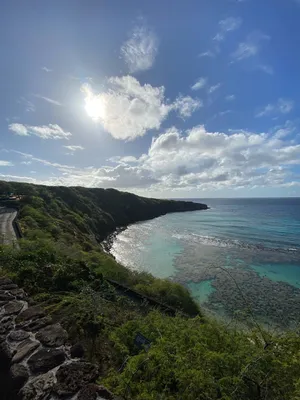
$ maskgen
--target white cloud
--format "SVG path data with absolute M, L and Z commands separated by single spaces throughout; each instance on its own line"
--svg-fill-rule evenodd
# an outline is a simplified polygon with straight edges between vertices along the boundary
M 31 101 L 24 97 L 21 97 L 19 101 L 18 102 L 18 103 L 23 105 L 25 108 L 26 112 L 34 112 L 36 111 L 36 107 L 35 106 Z
M 72 186 L 77 185 L 93 187 L 112 187 L 139 191 L 143 190 L 161 192 L 181 190 L 210 190 L 263 187 L 293 187 L 299 183 L 293 172 L 294 165 L 300 166 L 300 144 L 295 143 L 294 139 L 288 139 L 290 134 L 296 132 L 296 126 L 288 120 L 283 126 L 275 127 L 271 132 L 259 134 L 245 131 L 236 131 L 229 134 L 222 132 L 208 132 L 202 124 L 184 132 L 173 127 L 153 139 L 147 153 L 142 155 L 138 158 L 132 156 L 120 157 L 114 157 L 108 161 L 116 163 L 116 167 L 106 166 L 78 168 L 68 165 L 64 165 L 35 157 L 29 154 L 17 152 L 24 160 L 40 163 L 46 167 L 56 170 L 49 179 L 37 183 Z
M 48 68 L 45 66 L 41 68 L 43 69 L 42 70 L 48 73 L 53 71 L 53 70 Z
M 248 35 L 246 41 L 244 42 L 239 43 L 238 47 L 234 53 L 232 53 L 231 57 L 232 57 L 234 61 L 241 61 L 245 59 L 249 58 L 258 54 L 261 48 L 262 42 L 270 40 L 270 36 L 268 36 L 259 32 L 253 32 L 252 34 Z
M 77 151 L 78 150 L 84 150 L 84 147 L 80 145 L 69 145 L 67 146 L 63 146 L 67 149 L 73 152 Z
M 217 84 L 212 86 L 208 89 L 208 93 L 211 94 L 213 93 L 221 87 L 221 83 L 219 83 Z
M 108 79 L 109 89 L 98 94 L 94 93 L 90 84 L 84 84 L 81 89 L 85 96 L 86 109 L 89 115 L 95 120 L 100 122 L 106 131 L 110 133 L 115 139 L 129 140 L 133 140 L 141 136 L 145 135 L 147 131 L 160 128 L 161 124 L 172 110 L 177 111 L 180 116 L 185 117 L 189 117 L 195 110 L 201 106 L 201 101 L 187 96 L 180 96 L 172 103 L 167 103 L 164 95 L 165 89 L 163 86 L 159 87 L 154 87 L 149 84 L 141 85 L 137 79 L 131 76 L 124 76 L 122 77 L 112 77 Z
M 191 89 L 195 91 L 198 90 L 202 89 L 207 83 L 207 78 L 203 77 L 199 78 L 191 87 Z
M 134 28 L 131 34 L 129 39 L 122 45 L 121 50 L 121 56 L 127 64 L 130 73 L 133 73 L 150 69 L 154 63 L 157 54 L 158 48 L 158 39 L 154 32 L 146 26 L 142 20 L 142 23 Z
M 287 114 L 291 112 L 294 107 L 294 103 L 292 100 L 284 99 L 280 98 L 277 102 L 276 104 L 270 104 L 266 105 L 263 109 L 256 114 L 256 117 L 260 117 L 267 116 L 273 114 L 279 114 L 279 113 L 283 114 Z
M 233 95 L 227 95 L 225 98 L 226 101 L 234 101 L 236 98 L 236 96 L 232 94 Z
M 198 109 L 203 106 L 203 102 L 199 99 L 195 99 L 189 96 L 178 96 L 178 97 L 175 101 L 172 106 L 173 109 L 178 111 L 179 115 L 183 118 L 189 117 Z
M 0 160 L 0 167 L 9 167 L 14 165 L 12 162 L 3 160 Z
M 22 136 L 29 136 L 34 135 L 39 137 L 43 139 L 66 139 L 68 140 L 71 135 L 71 133 L 63 130 L 60 126 L 56 124 L 52 124 L 39 126 L 32 126 L 18 123 L 14 123 L 9 125 L 9 129 L 16 134 Z
M 219 24 L 220 29 L 216 36 L 215 36 L 213 40 L 219 41 L 223 41 L 224 40 L 227 33 L 239 29 L 242 23 L 242 19 L 238 17 L 237 18 L 233 17 L 229 17 L 225 19 L 220 21 Z
M 37 98 L 41 99 L 51 104 L 59 106 L 61 106 L 63 105 L 59 102 L 50 98 L 43 96 L 42 96 L 38 94 L 33 95 Z
M 212 58 L 216 56 L 215 55 L 212 51 L 208 50 L 208 51 L 198 54 L 199 59 L 200 58 L 204 57 L 208 57 Z

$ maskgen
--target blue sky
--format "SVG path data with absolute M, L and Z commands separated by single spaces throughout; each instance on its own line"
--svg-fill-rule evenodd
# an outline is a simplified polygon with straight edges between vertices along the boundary
M 57 185 L 79 185 L 93 187 L 113 187 L 148 196 L 169 197 L 221 197 L 300 196 L 300 130 L 299 107 L 300 101 L 299 74 L 300 68 L 299 35 L 300 1 L 294 0 L 155 0 L 151 1 L 95 0 L 35 1 L 3 0 L 0 18 L 0 43 L 2 52 L 0 65 L 1 105 L 0 179 Z

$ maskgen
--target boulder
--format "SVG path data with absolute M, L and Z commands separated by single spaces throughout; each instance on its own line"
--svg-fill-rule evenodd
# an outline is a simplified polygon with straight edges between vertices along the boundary
M 11 283 L 9 284 L 4 284 L 0 285 L 0 289 L 3 290 L 9 290 L 16 289 L 19 287 L 15 284 Z
M 16 323 L 20 323 L 22 322 L 36 319 L 40 317 L 44 317 L 45 315 L 45 314 L 42 308 L 38 306 L 33 306 L 35 307 L 30 307 L 20 313 L 16 319 Z
M 12 284 L 12 282 L 9 278 L 5 277 L 0 277 L 0 286 L 10 284 Z
M 15 314 L 19 313 L 22 309 L 24 305 L 23 302 L 16 300 L 11 300 L 4 308 L 4 315 L 8 315 Z
M 59 368 L 56 374 L 57 382 L 53 390 L 60 396 L 70 396 L 75 393 L 89 383 L 93 382 L 98 376 L 98 367 L 90 363 L 73 361 L 73 362 L 64 365 Z
M 28 338 L 29 337 L 29 333 L 23 330 L 15 330 L 9 333 L 8 338 L 10 341 L 15 341 L 17 342 L 22 341 Z
M 1 301 L 5 302 L 10 301 L 14 299 L 14 296 L 8 293 L 0 293 L 0 301 Z
M 39 318 L 32 321 L 28 321 L 26 322 L 20 323 L 16 326 L 18 330 L 19 329 L 23 329 L 23 330 L 35 332 L 48 325 L 52 323 L 52 318 L 49 316 L 44 316 L 46 317 Z
M 49 398 L 55 379 L 54 371 L 50 371 L 46 373 L 38 376 L 27 382 L 27 384 L 21 389 L 20 394 L 20 399 L 25 400 L 45 400 Z
M 26 367 L 20 364 L 15 364 L 11 367 L 10 372 L 10 377 L 12 385 L 13 390 L 16 392 L 23 386 L 28 379 L 29 375 Z
M 0 323 L 0 333 L 1 335 L 6 334 L 11 330 L 14 328 L 13 320 L 12 317 L 8 316 L 7 316 L 3 318 L 2 319 Z
M 60 324 L 53 324 L 55 325 L 50 325 L 40 330 L 36 335 L 36 339 L 38 340 L 44 345 L 48 347 L 58 347 L 63 345 L 66 341 L 68 337 L 68 333 L 64 330 Z
M 102 399 L 109 400 L 113 400 L 114 398 L 113 394 L 107 389 L 105 387 L 97 385 L 98 384 L 89 384 L 82 388 L 78 394 L 77 400 L 95 400 L 99 399 L 99 395 Z
M 14 296 L 18 299 L 21 300 L 25 298 L 26 298 L 26 294 L 24 290 L 19 288 L 15 289 L 13 289 L 9 291 L 10 294 Z
M 1 374 L 1 370 L 6 371 L 4 370 L 9 370 L 13 354 L 10 348 L 6 342 L 7 341 L 3 341 L 0 345 L 0 376 Z
M 70 354 L 72 358 L 80 358 L 84 357 L 84 350 L 83 346 L 79 343 L 73 345 L 70 350 Z
M 62 364 L 65 360 L 66 356 L 63 350 L 59 349 L 41 349 L 31 356 L 28 361 L 28 365 L 30 369 L 33 373 L 39 373 L 46 372 Z
M 16 349 L 16 352 L 12 359 L 12 363 L 17 363 L 21 362 L 24 358 L 28 356 L 36 349 L 40 346 L 40 343 L 36 341 L 34 341 L 30 339 L 27 339 L 20 343 Z

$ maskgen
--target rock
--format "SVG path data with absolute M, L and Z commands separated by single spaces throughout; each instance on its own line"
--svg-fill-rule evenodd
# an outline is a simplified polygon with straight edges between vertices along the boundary
M 14 299 L 14 296 L 10 295 L 12 294 L 6 293 L 0 293 L 0 301 L 4 301 L 6 302 Z
M 13 356 L 12 352 L 9 347 L 5 340 L 0 345 L 0 371 L 3 370 L 8 370 L 10 366 L 12 357 Z
M 35 307 L 30 307 L 20 313 L 16 319 L 16 323 L 18 323 L 22 322 L 36 319 L 40 317 L 44 317 L 45 315 L 45 314 L 42 308 L 38 306 L 33 306 Z
M 97 384 L 88 384 L 88 385 L 81 389 L 79 393 L 78 394 L 77 400 L 97 400 L 99 397 L 100 395 L 101 399 L 113 400 L 114 398 L 113 394 L 107 389 L 106 388 L 102 386 L 98 386 Z
M 13 322 L 12 318 L 7 316 L 2 319 L 0 323 L 0 334 L 6 334 L 11 330 L 14 328 Z
M 14 355 L 12 359 L 12 363 L 18 363 L 21 361 L 39 347 L 40 343 L 36 341 L 34 341 L 30 339 L 26 339 L 25 341 L 19 344 L 16 350 L 16 354 Z
M 37 373 L 46 372 L 55 367 L 63 363 L 66 357 L 64 351 L 59 349 L 41 349 L 29 358 L 28 363 L 29 367 L 32 372 Z
M 24 290 L 19 288 L 15 289 L 13 289 L 9 291 L 10 294 L 14 296 L 18 299 L 21 300 L 25 298 L 26 298 L 26 294 Z
M 29 333 L 23 330 L 17 330 L 10 332 L 10 334 L 8 335 L 8 339 L 12 341 L 18 341 L 16 342 L 22 341 L 28 338 L 29 337 Z
M 0 277 L 0 286 L 10 284 L 12 284 L 12 282 L 9 278 L 5 277 Z
M 17 329 L 23 329 L 23 330 L 35 332 L 48 325 L 52 323 L 52 318 L 49 316 L 45 316 L 45 317 L 31 321 L 21 323 L 16 326 Z
M 62 327 L 60 324 L 53 324 L 55 325 L 50 325 L 40 330 L 36 335 L 36 339 L 38 340 L 44 345 L 48 347 L 58 347 L 64 344 L 66 341 L 68 337 L 67 333 Z
M 8 303 L 8 301 L 0 301 L 0 307 L 2 307 Z
M 98 370 L 97 366 L 89 363 L 83 362 L 78 362 L 74 361 L 64 365 L 59 368 L 56 374 L 57 382 L 53 390 L 60 396 L 70 396 L 75 393 L 89 383 L 94 381 L 98 376 Z
M 3 290 L 9 290 L 16 289 L 19 287 L 15 284 L 11 283 L 12 284 L 6 284 L 0 285 L 0 289 Z
M 70 352 L 72 358 L 80 358 L 84 357 L 84 349 L 83 347 L 79 342 L 71 347 Z
M 55 378 L 53 371 L 49 371 L 48 373 L 38 376 L 29 381 L 20 391 L 20 399 L 25 400 L 45 400 L 49 398 L 52 388 L 54 384 Z
M 24 366 L 20 364 L 15 364 L 11 367 L 10 372 L 10 376 L 13 390 L 17 392 L 24 385 L 27 380 L 29 376 L 28 372 L 25 366 Z
M 19 313 L 22 309 L 24 305 L 21 301 L 13 300 L 14 301 L 10 301 L 4 308 L 4 315 L 8 315 L 15 314 Z

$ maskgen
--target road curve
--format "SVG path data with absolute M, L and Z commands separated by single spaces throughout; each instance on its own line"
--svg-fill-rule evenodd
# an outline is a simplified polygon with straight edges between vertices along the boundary
M 17 214 L 17 212 L 15 209 L 3 207 L 0 207 L 0 244 L 12 244 L 17 242 L 17 238 L 13 226 L 13 221 Z

